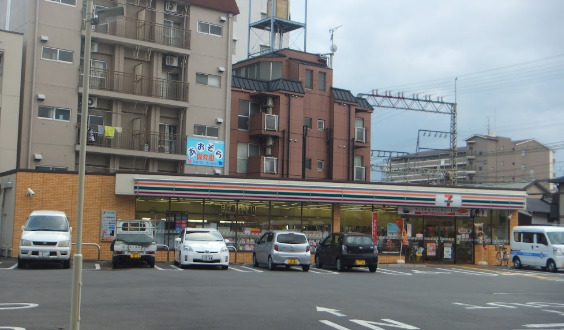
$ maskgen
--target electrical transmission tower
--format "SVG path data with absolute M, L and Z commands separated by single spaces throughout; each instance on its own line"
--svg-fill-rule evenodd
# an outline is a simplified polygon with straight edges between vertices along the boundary
M 402 110 L 407 110 L 425 112 L 447 114 L 451 116 L 450 124 L 450 158 L 451 172 L 448 176 L 451 185 L 456 185 L 456 178 L 457 162 L 456 158 L 457 154 L 457 103 L 444 102 L 442 98 L 438 98 L 435 102 L 429 95 L 422 99 L 416 94 L 411 98 L 405 97 L 403 93 L 399 93 L 395 97 L 387 90 L 384 95 L 379 95 L 378 90 L 374 90 L 369 94 L 360 93 L 358 97 L 364 97 L 373 107 L 388 108 Z

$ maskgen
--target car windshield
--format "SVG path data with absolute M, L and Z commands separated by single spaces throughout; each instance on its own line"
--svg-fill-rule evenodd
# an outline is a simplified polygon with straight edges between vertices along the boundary
M 187 231 L 185 235 L 185 240 L 190 241 L 223 241 L 223 238 L 219 232 L 213 231 L 195 231 L 193 232 Z
M 564 232 L 547 232 L 548 237 L 551 243 L 554 244 L 564 244 Z
M 357 235 L 359 236 L 347 236 L 345 239 L 345 244 L 352 245 L 372 245 L 374 244 L 372 238 L 368 236 L 363 236 Z
M 305 235 L 289 233 L 285 234 L 279 234 L 277 238 L 277 242 L 287 244 L 303 244 L 307 243 L 307 239 L 306 239 Z
M 65 216 L 41 215 L 35 215 L 28 218 L 24 229 L 27 231 L 68 231 L 69 227 L 68 221 Z

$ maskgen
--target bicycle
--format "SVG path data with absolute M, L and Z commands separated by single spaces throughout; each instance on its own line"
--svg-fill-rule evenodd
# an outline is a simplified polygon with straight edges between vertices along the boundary
M 509 258 L 509 253 L 505 245 L 497 245 L 496 248 L 497 251 L 496 256 L 497 265 L 501 267 L 503 263 L 507 268 L 508 264 Z

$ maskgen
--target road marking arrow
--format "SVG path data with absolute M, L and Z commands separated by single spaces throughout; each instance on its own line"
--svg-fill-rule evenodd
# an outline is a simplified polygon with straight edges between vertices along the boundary
M 347 315 L 340 313 L 339 314 L 339 310 L 322 307 L 316 306 L 318 312 L 326 312 L 336 316 L 343 317 Z

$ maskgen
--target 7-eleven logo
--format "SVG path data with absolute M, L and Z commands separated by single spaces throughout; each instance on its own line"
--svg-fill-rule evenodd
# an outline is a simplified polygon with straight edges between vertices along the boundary
M 436 202 L 436 206 L 447 207 L 461 207 L 462 203 L 461 202 L 461 195 L 451 194 L 437 194 L 435 204 Z

